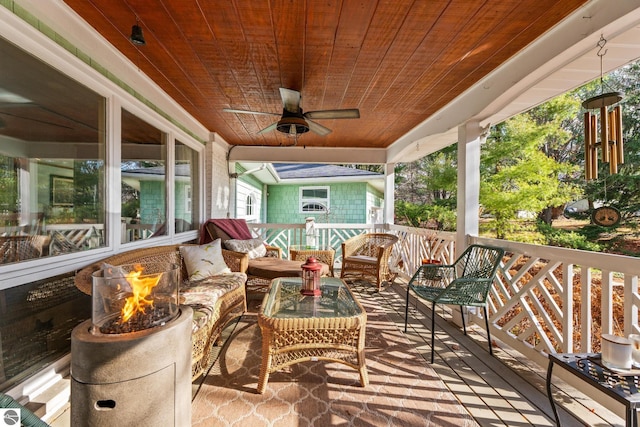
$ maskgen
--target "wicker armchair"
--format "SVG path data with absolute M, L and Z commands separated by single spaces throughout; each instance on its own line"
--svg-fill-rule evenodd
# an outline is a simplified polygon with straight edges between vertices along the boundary
M 352 276 L 357 276 L 363 278 L 368 277 L 374 279 L 377 286 L 379 292 L 385 280 L 391 282 L 396 277 L 390 270 L 389 265 L 389 261 L 393 246 L 398 241 L 398 237 L 392 234 L 378 233 L 366 233 L 348 239 L 342 243 L 342 254 L 343 258 L 342 263 L 341 278 Z
M 462 310 L 462 306 L 470 306 L 483 307 L 489 346 L 489 353 L 492 354 L 492 350 L 487 309 L 487 298 L 498 268 L 504 253 L 503 249 L 489 246 L 471 245 L 463 253 L 452 265 L 427 264 L 421 265 L 408 284 L 407 291 L 405 313 L 405 332 L 407 332 L 409 297 L 410 291 L 413 290 L 416 296 L 432 303 L 431 346 L 431 364 L 434 360 L 434 343 L 435 309 L 436 304 L 458 305 Z M 466 336 L 466 326 L 463 314 L 462 317 L 463 329 Z

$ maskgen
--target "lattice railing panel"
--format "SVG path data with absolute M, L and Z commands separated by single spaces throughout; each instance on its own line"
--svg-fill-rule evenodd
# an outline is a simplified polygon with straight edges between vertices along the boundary
M 638 332 L 638 312 L 640 305 L 640 296 L 638 292 L 638 275 L 640 271 L 640 259 L 608 254 L 603 254 L 560 248 L 532 245 L 489 239 L 477 238 L 472 240 L 476 243 L 501 246 L 506 252 L 496 280 L 490 294 L 489 313 L 492 335 L 543 365 L 547 362 L 542 353 L 557 352 L 599 352 L 601 333 L 612 333 L 624 336 Z M 480 325 L 484 324 L 479 312 L 470 316 Z
M 451 264 L 455 259 L 454 247 L 455 237 L 455 233 L 443 232 L 436 232 L 432 230 L 391 225 L 389 231 L 395 234 L 399 237 L 399 241 L 394 245 L 390 263 L 393 268 L 404 277 L 411 277 L 421 264 L 423 259 L 437 260 L 445 264 Z

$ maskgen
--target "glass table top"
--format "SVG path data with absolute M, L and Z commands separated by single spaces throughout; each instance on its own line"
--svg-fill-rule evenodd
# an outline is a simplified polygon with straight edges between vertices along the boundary
M 321 296 L 305 296 L 300 293 L 302 283 L 301 278 L 283 278 L 275 279 L 263 304 L 262 315 L 273 318 L 308 318 L 315 317 L 322 318 L 351 317 L 361 315 L 364 311 L 342 279 L 330 277 L 322 277 L 320 286 Z

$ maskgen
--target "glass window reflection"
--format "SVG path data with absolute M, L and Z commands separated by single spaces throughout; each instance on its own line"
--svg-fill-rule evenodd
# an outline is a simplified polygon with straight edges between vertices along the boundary
M 167 135 L 151 125 L 126 110 L 122 110 L 121 211 L 121 229 L 122 243 L 136 241 L 167 234 L 166 217 L 166 171 Z
M 198 229 L 197 221 L 199 208 L 198 201 L 198 171 L 197 152 L 181 142 L 176 141 L 175 147 L 175 232 L 178 233 Z
M 0 55 L 3 59 L 0 69 L 0 265 L 97 248 L 105 245 L 104 171 L 105 161 L 105 99 L 91 90 L 53 69 L 9 43 L 0 39 Z

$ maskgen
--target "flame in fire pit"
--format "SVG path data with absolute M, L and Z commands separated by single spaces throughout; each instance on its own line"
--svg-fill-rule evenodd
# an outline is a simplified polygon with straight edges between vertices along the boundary
M 128 273 L 125 278 L 131 287 L 132 295 L 126 298 L 124 306 L 122 310 L 122 317 L 121 322 L 125 324 L 136 312 L 145 313 L 146 307 L 153 307 L 154 300 L 148 298 L 153 289 L 159 282 L 162 276 L 162 273 L 150 276 L 140 277 L 144 271 L 142 265 L 136 265 L 134 270 Z

